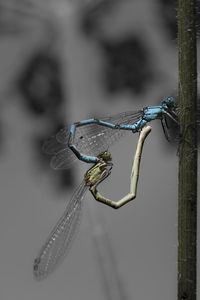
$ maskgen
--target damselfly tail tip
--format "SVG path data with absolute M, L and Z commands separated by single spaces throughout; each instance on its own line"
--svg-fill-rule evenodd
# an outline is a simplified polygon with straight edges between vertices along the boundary
M 34 261 L 33 268 L 33 272 L 34 278 L 38 281 L 42 280 L 42 278 L 43 280 L 45 276 L 40 267 L 40 262 L 41 262 L 40 258 L 36 258 Z

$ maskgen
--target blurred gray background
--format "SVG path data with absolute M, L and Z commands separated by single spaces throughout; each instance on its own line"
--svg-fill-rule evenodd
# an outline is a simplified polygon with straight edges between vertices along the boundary
M 49 158 L 41 152 L 42 142 L 64 126 L 89 117 L 106 115 L 138 109 L 150 105 L 158 105 L 164 97 L 172 96 L 177 97 L 178 70 L 176 24 L 177 19 L 176 1 L 152 0 L 131 0 L 127 1 L 109 0 L 0 0 L 0 70 L 1 74 L 0 87 L 1 96 L 0 131 L 1 200 L 0 205 L 0 296 L 2 300 L 47 300 L 56 299 L 135 300 L 176 299 L 177 255 L 177 170 L 178 166 L 177 147 L 175 141 L 170 144 L 166 141 L 159 121 L 155 121 L 151 124 L 153 128 L 145 143 L 137 196 L 135 200 L 119 210 L 114 210 L 95 201 L 88 192 L 85 198 L 80 229 L 67 257 L 60 267 L 45 280 L 40 282 L 35 281 L 32 272 L 33 261 L 52 228 L 62 213 L 75 188 L 82 180 L 83 175 L 90 166 L 80 162 L 73 165 L 70 170 L 56 172 L 50 169 Z M 115 201 L 128 193 L 133 157 L 138 136 L 128 132 L 125 137 L 110 148 L 114 164 L 112 175 L 101 185 L 101 192 Z M 171 123 L 172 133 L 176 130 Z M 200 287 L 198 273 L 198 292 Z

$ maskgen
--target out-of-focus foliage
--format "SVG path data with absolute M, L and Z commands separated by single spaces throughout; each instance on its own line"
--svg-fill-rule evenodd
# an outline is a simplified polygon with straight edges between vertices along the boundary
M 35 146 L 36 153 L 35 157 L 40 158 L 39 162 L 46 166 L 50 174 L 54 174 L 49 165 L 49 157 L 43 154 L 41 148 L 42 143 L 54 132 L 65 126 L 67 122 L 63 107 L 66 107 L 67 94 L 65 86 L 65 93 L 62 85 L 63 79 L 62 68 L 62 64 L 59 58 L 59 53 L 54 52 L 55 40 L 59 42 L 59 12 L 66 7 L 68 1 L 62 0 L 57 1 L 51 0 L 43 0 L 39 1 L 27 0 L 5 0 L 7 1 L 0 0 L 0 31 L 1 37 L 11 37 L 16 36 L 20 39 L 22 34 L 31 37 L 32 33 L 38 32 L 38 38 L 43 42 L 37 48 L 32 50 L 32 55 L 27 59 L 22 61 L 22 67 L 16 80 L 18 90 L 24 101 L 22 102 L 24 107 L 31 114 L 35 116 L 35 126 L 37 127 L 38 116 L 43 125 L 38 136 L 33 135 L 30 139 Z M 73 185 L 73 171 L 70 169 L 65 171 L 57 172 L 56 180 L 59 187 L 64 188 L 68 188 Z
M 122 91 L 127 89 L 133 93 L 137 94 L 141 94 L 154 79 L 154 74 L 150 64 L 150 60 L 148 51 L 146 46 L 142 42 L 140 38 L 135 36 L 128 36 L 116 41 L 102 41 L 101 45 L 104 51 L 105 55 L 105 80 L 104 80 L 107 90 L 112 93 Z
M 23 70 L 21 77 L 19 81 L 19 86 L 20 90 L 24 97 L 25 104 L 30 110 L 36 114 L 47 115 L 56 115 L 61 106 L 64 102 L 62 91 L 61 80 L 61 67 L 57 57 L 50 55 L 46 52 L 42 52 L 34 53 L 34 55 L 25 67 L 25 70 Z
M 67 98 L 63 93 L 62 80 L 62 69 L 58 57 L 55 55 L 49 54 L 47 49 L 45 50 L 36 52 L 26 64 L 25 68 L 21 71 L 21 77 L 18 82 L 19 91 L 23 96 L 25 106 L 29 111 L 31 113 L 38 117 L 42 118 L 43 122 L 50 128 L 50 132 L 57 132 L 60 129 L 66 126 L 66 122 L 65 114 L 63 114 L 63 108 L 65 105 Z M 72 168 L 68 170 L 60 171 L 57 176 L 57 182 L 61 190 L 73 186 L 73 175 Z M 43 138 L 40 133 L 38 137 L 34 137 L 37 152 L 43 155 L 39 155 L 41 163 L 45 163 L 50 172 L 49 159 L 45 154 L 41 153 L 42 144 L 46 138 L 47 140 L 49 133 L 43 133 Z M 48 160 L 48 166 L 46 163 Z
M 44 25 L 48 19 L 48 14 L 47 10 L 44 5 L 43 1 L 19 0 L 18 1 L 14 0 L 0 0 L 0 34 L 9 35 L 18 35 L 24 33 L 28 34 L 32 30 L 39 26 Z
M 86 4 L 83 8 L 81 14 L 81 22 L 80 22 L 83 32 L 89 36 L 92 36 L 96 38 L 99 34 L 101 30 L 101 26 L 102 18 L 106 15 L 112 12 L 113 9 L 116 9 L 117 3 L 120 0 L 98 0 L 96 1 L 90 1 L 87 6 Z

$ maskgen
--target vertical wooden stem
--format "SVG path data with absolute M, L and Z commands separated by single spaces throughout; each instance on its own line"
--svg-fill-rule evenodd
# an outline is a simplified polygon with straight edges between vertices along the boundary
M 178 300 L 196 300 L 196 250 L 197 218 L 197 138 L 196 115 L 197 80 L 196 69 L 196 44 L 195 21 L 195 0 L 178 0 L 178 36 L 179 58 L 179 117 L 180 131 L 179 154 L 179 189 L 178 212 Z

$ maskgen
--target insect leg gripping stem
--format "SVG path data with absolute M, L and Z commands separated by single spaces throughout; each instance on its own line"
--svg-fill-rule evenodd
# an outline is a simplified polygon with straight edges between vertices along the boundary
M 139 173 L 140 163 L 142 152 L 144 142 L 146 138 L 150 132 L 152 128 L 151 126 L 145 126 L 141 131 L 138 142 L 136 152 L 134 158 L 132 170 L 130 178 L 130 192 L 125 196 L 123 198 L 116 202 L 104 197 L 98 192 L 97 188 L 97 184 L 90 187 L 90 190 L 92 194 L 96 200 L 114 208 L 117 209 L 134 199 L 136 196 L 138 179 L 139 177 Z

